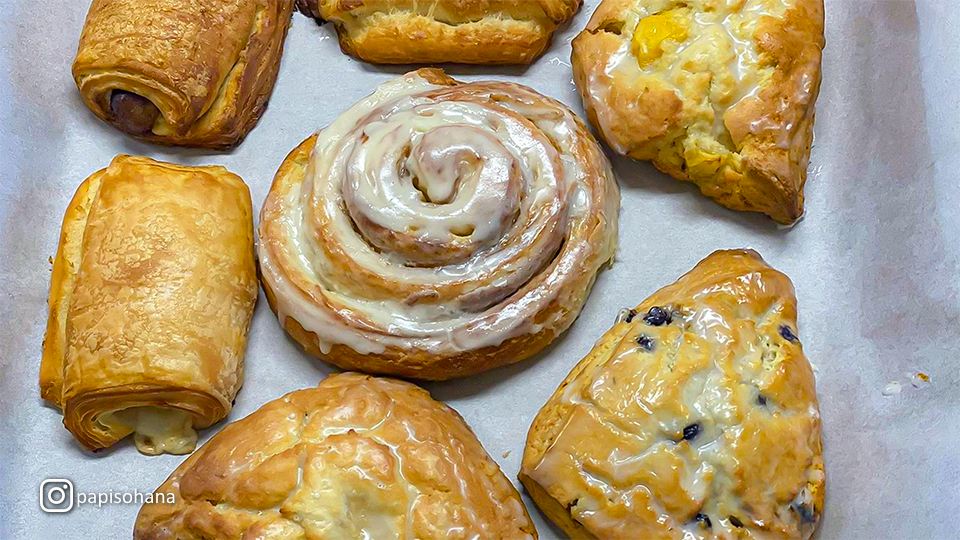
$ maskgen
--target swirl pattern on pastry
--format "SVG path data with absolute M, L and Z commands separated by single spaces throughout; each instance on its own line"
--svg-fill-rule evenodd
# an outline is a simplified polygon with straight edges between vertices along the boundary
M 517 493 L 460 416 L 450 408 L 433 400 L 426 391 L 409 383 L 348 373 L 328 377 L 317 388 L 295 392 L 269 403 L 241 421 L 230 424 L 184 462 L 157 491 L 162 501 L 175 500 L 175 504 L 150 503 L 141 508 L 134 531 L 134 540 L 169 540 L 213 538 L 220 540 L 272 539 L 336 540 L 351 539 L 443 540 L 468 539 L 535 540 L 538 534 Z
M 789 278 L 766 265 L 754 251 L 716 251 L 670 287 L 665 287 L 623 316 L 566 378 L 535 419 L 528 436 L 520 479 L 540 508 L 574 538 L 611 540 L 806 539 L 813 534 L 823 507 L 825 478 L 814 376 L 796 333 L 796 299 Z
M 614 256 L 620 194 L 609 163 L 580 120 L 568 108 L 525 87 L 507 83 L 458 83 L 438 70 L 422 69 L 385 84 L 287 157 L 262 208 L 259 255 L 264 289 L 283 326 L 309 351 L 341 367 L 424 379 L 442 379 L 474 373 L 531 356 L 567 328 L 578 314 L 599 269 Z

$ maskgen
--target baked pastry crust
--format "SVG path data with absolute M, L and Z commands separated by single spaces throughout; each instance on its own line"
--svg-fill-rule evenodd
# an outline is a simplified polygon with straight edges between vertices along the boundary
M 262 539 L 316 539 L 383 538 L 436 540 L 477 538 L 510 540 L 537 539 L 537 532 L 517 493 L 460 416 L 447 406 L 433 400 L 425 390 L 405 382 L 350 373 L 330 376 L 316 388 L 294 392 L 265 405 L 246 418 L 227 426 L 180 466 L 156 492 L 174 494 L 175 504 L 147 504 L 139 511 L 134 534 L 135 540 Z
M 567 23 L 582 6 L 581 0 L 380 0 L 298 0 L 299 9 L 306 14 L 334 23 L 342 50 L 346 53 L 372 63 L 396 64 L 453 62 L 468 64 L 528 64 L 540 56 L 548 46 L 556 28 Z
M 527 88 L 509 83 L 458 83 L 439 70 L 423 69 L 392 81 L 342 115 L 333 124 L 295 149 L 280 167 L 261 213 L 259 255 L 262 283 L 268 299 L 285 329 L 310 353 L 345 369 L 433 380 L 467 375 L 528 358 L 569 327 L 582 307 L 600 268 L 613 258 L 616 242 L 619 191 L 608 161 L 581 121 L 566 107 Z M 434 203 L 427 192 L 452 186 L 453 200 Z
M 657 168 L 675 178 L 696 183 L 703 194 L 732 209 L 763 212 L 782 224 L 794 223 L 803 214 L 803 190 L 812 142 L 816 100 L 821 82 L 821 52 L 824 45 L 823 0 L 741 0 L 726 2 L 715 0 L 603 0 L 583 32 L 573 42 L 572 62 L 577 85 L 590 119 L 613 150 L 636 159 L 652 161 Z
M 94 0 L 90 8 L 73 68 L 73 75 L 85 103 L 101 119 L 140 139 L 162 144 L 223 149 L 237 145 L 254 126 L 265 108 L 277 75 L 285 37 L 293 9 L 293 0 Z M 139 97 L 143 107 L 160 110 L 155 122 L 147 121 L 146 129 L 131 128 L 112 106 L 114 92 L 126 92 Z
M 816 528 L 823 506 L 825 480 L 814 375 L 796 336 L 796 299 L 789 278 L 766 265 L 754 251 L 716 251 L 672 285 L 663 288 L 633 310 L 627 310 L 568 376 L 538 414 L 530 430 L 519 478 L 540 508 L 573 538 L 602 539 L 808 539 Z
M 241 179 L 220 167 L 189 167 L 167 164 L 140 157 L 119 156 L 108 166 L 83 182 L 66 211 L 52 276 L 48 318 L 40 375 L 41 395 L 64 412 L 64 425 L 88 449 L 106 448 L 134 431 L 130 425 L 103 425 L 104 416 L 120 411 L 149 408 L 187 413 L 193 427 L 207 427 L 226 415 L 241 384 L 247 332 L 257 295 L 250 193 Z

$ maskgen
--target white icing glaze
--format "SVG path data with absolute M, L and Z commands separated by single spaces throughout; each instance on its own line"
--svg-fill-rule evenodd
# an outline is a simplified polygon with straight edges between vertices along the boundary
M 698 0 L 683 3 L 663 2 L 642 3 L 625 14 L 619 47 L 609 58 L 602 72 L 590 73 L 582 89 L 596 114 L 600 129 L 608 134 L 618 121 L 615 113 L 608 104 L 611 80 L 618 80 L 674 90 L 684 104 L 685 113 L 694 125 L 709 116 L 702 130 L 730 145 L 724 121 L 725 113 L 745 100 L 756 97 L 769 78 L 770 68 L 761 65 L 755 34 L 758 22 L 765 17 L 781 18 L 794 4 L 793 0 L 735 0 L 720 2 L 709 0 Z M 632 49 L 632 38 L 641 20 L 649 16 L 671 10 L 679 11 L 689 37 L 681 42 L 665 40 L 663 58 L 641 67 Z M 750 131 L 757 135 L 767 131 L 776 131 L 778 146 L 788 149 L 796 126 L 765 116 L 750 122 Z M 814 80 L 807 74 L 791 103 L 807 104 L 813 97 Z M 706 99 L 701 99 L 699 74 L 712 73 Z M 606 137 L 616 151 L 623 154 L 629 151 L 614 137 Z
M 274 292 L 279 319 L 291 317 L 317 336 L 321 353 L 328 354 L 333 344 L 347 345 L 360 354 L 383 353 L 387 347 L 416 348 L 440 355 L 498 345 L 515 336 L 538 331 L 553 321 L 534 324 L 534 316 L 555 300 L 560 284 L 585 272 L 594 272 L 614 254 L 615 233 L 591 244 L 581 237 L 597 216 L 615 230 L 619 199 L 613 172 L 602 152 L 570 110 L 525 88 L 504 83 L 445 86 L 430 83 L 415 72 L 389 82 L 350 109 L 320 133 L 303 182 L 284 192 L 271 191 L 261 221 L 259 255 L 263 279 Z

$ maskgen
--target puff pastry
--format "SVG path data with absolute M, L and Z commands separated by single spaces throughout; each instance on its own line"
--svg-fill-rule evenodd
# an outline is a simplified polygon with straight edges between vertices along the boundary
M 173 494 L 176 504 L 146 504 L 139 513 L 134 534 L 135 540 L 176 540 L 305 539 L 326 540 L 366 539 L 427 540 L 468 539 L 536 540 L 537 533 L 516 491 L 456 411 L 432 399 L 426 391 L 406 382 L 347 373 L 329 377 L 316 388 L 294 392 L 267 404 L 243 420 L 230 424 L 190 457 L 158 488 L 157 493 Z
M 250 193 L 241 179 L 220 167 L 183 167 L 138 157 L 118 156 L 107 168 L 92 175 L 80 187 L 66 211 L 58 252 L 54 263 L 40 377 L 41 395 L 64 411 L 64 424 L 87 449 L 105 448 L 134 432 L 137 448 L 146 454 L 191 452 L 196 444 L 195 428 L 204 428 L 226 416 L 243 378 L 242 364 L 248 328 L 257 295 Z
M 572 60 L 576 82 L 591 121 L 614 150 L 639 160 L 651 160 L 657 168 L 678 179 L 696 183 L 703 194 L 732 209 L 763 212 L 782 224 L 793 223 L 803 214 L 803 190 L 812 142 L 816 100 L 821 82 L 821 52 L 824 45 L 823 0 L 603 0 L 584 31 L 574 40 Z
M 625 310 L 616 324 L 566 378 L 535 419 L 528 436 L 520 478 L 534 500 L 547 515 L 574 538 L 613 540 L 774 539 L 807 539 L 813 533 L 823 507 L 824 473 L 814 376 L 797 337 L 795 296 L 789 278 L 766 265 L 753 251 L 723 251 L 712 254 L 675 283 L 658 291 L 635 309 Z
M 286 157 L 261 211 L 259 257 L 263 287 L 284 328 L 311 353 L 343 368 L 425 379 L 445 379 L 469 374 L 524 359 L 546 346 L 575 320 L 601 267 L 613 258 L 616 242 L 619 192 L 610 164 L 581 121 L 567 107 L 518 84 L 487 82 L 461 84 L 435 69 L 420 69 L 385 84 Z
M 157 143 L 199 147 L 226 148 L 238 144 L 254 126 L 265 108 L 278 71 L 285 37 L 293 8 L 293 0 L 94 0 L 90 8 L 73 68 L 73 75 L 85 103 L 101 119 L 138 138 Z
M 342 51 L 369 62 L 390 64 L 451 62 L 471 64 L 528 64 L 544 53 L 556 28 L 568 22 L 581 7 L 581 0 L 298 0 L 300 10 L 309 15 L 332 22 L 336 27 Z

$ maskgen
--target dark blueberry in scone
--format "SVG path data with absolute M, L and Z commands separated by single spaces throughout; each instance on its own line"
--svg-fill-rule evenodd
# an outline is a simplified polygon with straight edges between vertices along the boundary
M 780 336 L 790 342 L 795 343 L 799 341 L 797 337 L 789 326 L 785 325 L 781 325 L 779 328 L 779 332 Z
M 687 441 L 691 441 L 697 437 L 701 431 L 701 427 L 699 423 L 695 423 L 687 426 L 683 429 L 683 434 L 682 439 Z
M 618 318 L 618 322 L 631 323 L 638 313 L 635 309 L 622 309 Z
M 533 498 L 573 538 L 591 537 L 600 540 L 638 540 L 661 538 L 810 540 L 823 511 L 825 478 L 815 377 L 799 343 L 792 347 L 779 333 L 782 324 L 798 337 L 795 290 L 787 277 L 768 266 L 752 251 L 715 253 L 684 277 L 642 302 L 632 325 L 617 324 L 600 339 L 539 412 L 528 436 L 520 478 Z M 705 490 L 690 492 L 692 478 L 703 478 Z M 603 483 L 603 489 L 597 489 L 598 473 L 604 478 Z
M 646 324 L 653 326 L 661 326 L 665 324 L 669 324 L 671 321 L 671 316 L 670 312 L 660 307 L 655 306 L 650 309 L 643 319 Z
M 654 344 L 654 340 L 648 336 L 641 334 L 636 340 L 639 345 L 645 350 L 649 352 L 653 351 L 655 346 Z

